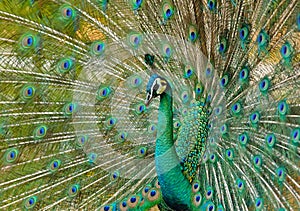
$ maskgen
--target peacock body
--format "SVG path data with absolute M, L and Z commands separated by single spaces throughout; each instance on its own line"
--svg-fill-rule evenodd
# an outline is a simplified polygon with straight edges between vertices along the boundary
M 0 145 L 1 154 L 0 208 L 4 210 L 96 210 L 107 211 L 160 210 L 279 210 L 299 210 L 300 204 L 300 53 L 300 6 L 297 0 L 250 1 L 198 0 L 187 1 L 175 0 L 89 0 L 85 1 L 1 0 L 0 5 Z

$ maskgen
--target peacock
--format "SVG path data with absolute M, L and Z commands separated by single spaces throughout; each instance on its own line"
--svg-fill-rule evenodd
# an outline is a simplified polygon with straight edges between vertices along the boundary
M 275 210 L 300 210 L 300 3 L 296 0 L 112 0 L 0 0 L 0 9 L 0 210 L 88 210 L 111 211 L 170 211 Z

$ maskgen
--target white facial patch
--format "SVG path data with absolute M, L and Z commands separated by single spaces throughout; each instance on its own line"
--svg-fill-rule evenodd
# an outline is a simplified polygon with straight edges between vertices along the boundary
M 167 88 L 167 84 L 163 79 L 162 81 L 159 77 L 158 79 L 157 77 L 156 82 L 158 84 L 159 88 L 157 90 L 157 94 L 159 94 L 159 95 L 163 93 L 166 89 Z

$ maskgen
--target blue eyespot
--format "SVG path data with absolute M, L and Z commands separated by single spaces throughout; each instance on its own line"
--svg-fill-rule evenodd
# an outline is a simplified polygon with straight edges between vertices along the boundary
M 71 17 L 73 12 L 69 7 L 67 10 L 66 8 L 66 16 Z
M 33 135 L 35 139 L 40 139 L 46 136 L 48 128 L 46 127 L 48 126 L 42 125 L 37 127 L 36 127 L 34 131 L 33 130 Z
M 92 55 L 99 56 L 103 54 L 105 50 L 105 43 L 102 41 L 96 41 L 92 43 L 90 47 L 90 51 Z
M 110 87 L 105 86 L 101 86 L 98 90 L 97 99 L 101 101 L 109 97 L 110 97 L 110 96 L 112 92 L 112 89 L 111 91 Z
M 35 196 L 31 196 L 33 197 L 30 197 L 26 199 L 25 198 L 24 205 L 26 209 L 31 209 L 36 205 L 37 201 L 37 197 Z
M 225 47 L 223 43 L 221 43 L 219 49 L 219 51 L 223 51 Z
M 138 149 L 137 156 L 141 158 L 145 157 L 147 153 L 147 148 L 146 147 L 142 147 Z
M 269 40 L 269 36 L 263 29 L 259 34 L 257 38 L 257 42 L 259 47 L 262 47 L 267 45 Z
M 12 163 L 16 161 L 19 155 L 19 151 L 17 149 L 13 148 L 12 149 L 8 149 L 5 153 L 4 158 L 5 156 L 5 161 L 8 163 Z
M 130 203 L 135 203 L 136 201 L 136 197 L 131 197 L 130 201 L 132 202 Z
M 150 194 L 153 198 L 156 194 L 156 191 L 154 190 L 152 190 Z
M 51 161 L 48 168 L 51 172 L 56 172 L 59 168 L 61 164 L 61 161 L 57 159 L 56 159 L 52 161 Z
M 254 165 L 256 168 L 260 168 L 262 164 L 262 159 L 260 155 L 257 155 L 253 157 L 253 161 Z
M 283 100 L 284 101 L 280 101 L 278 104 L 277 109 L 279 114 L 283 116 L 287 114 L 288 112 L 288 106 L 287 102 Z
M 240 143 L 242 146 L 246 146 L 246 145 L 248 142 L 249 138 L 247 134 L 245 133 L 241 133 L 243 134 L 240 134 L 238 138 Z
M 27 45 L 28 47 L 32 46 L 33 42 L 33 37 L 31 36 L 30 35 L 27 39 Z
M 135 108 L 135 112 L 137 115 L 141 115 L 141 114 L 145 113 L 146 109 L 146 105 L 144 103 L 140 103 L 136 105 Z
M 221 126 L 220 131 L 222 135 L 224 135 L 228 134 L 228 126 L 225 124 Z
M 112 129 L 116 124 L 117 123 L 117 119 L 112 117 L 109 117 L 106 121 L 106 126 L 108 130 Z
M 57 71 L 62 74 L 64 74 L 68 72 L 73 69 L 74 63 L 74 61 L 70 58 L 65 58 L 61 59 L 58 63 L 57 67 Z
M 190 65 L 186 65 L 184 68 L 184 78 L 189 78 L 193 75 L 194 71 L 194 68 Z
M 162 7 L 163 17 L 165 21 L 171 18 L 174 14 L 174 7 L 172 3 L 168 1 L 165 1 Z
M 245 189 L 245 183 L 242 179 L 238 178 L 236 181 L 236 186 L 239 193 L 242 193 Z
M 197 32 L 194 30 L 196 30 L 195 27 L 190 27 L 189 32 L 190 30 L 189 35 L 189 39 L 191 42 L 195 42 L 198 36 Z
M 220 84 L 222 88 L 226 87 L 228 85 L 229 81 L 229 76 L 228 75 L 224 75 L 221 79 Z
M 265 78 L 261 80 L 259 84 L 259 89 L 262 93 L 266 93 L 268 90 L 270 86 L 270 80 L 267 78 Z
M 271 148 L 274 147 L 274 146 L 276 142 L 276 138 L 274 134 L 267 134 L 265 138 L 267 146 Z
M 31 49 L 37 46 L 38 41 L 38 37 L 32 34 L 28 33 L 24 34 L 20 39 L 20 45 L 22 50 L 26 50 Z
M 239 36 L 242 41 L 244 41 L 248 38 L 249 32 L 248 26 L 242 26 L 244 27 L 240 28 L 239 32 Z
M 68 190 L 68 193 L 69 197 L 73 197 L 77 195 L 79 191 L 79 185 L 77 184 L 73 184 L 75 185 L 71 185 Z
M 117 171 L 115 171 L 110 174 L 110 178 L 111 182 L 115 182 L 118 181 L 118 180 L 120 176 L 119 172 Z
M 216 9 L 216 1 L 214 0 L 208 0 L 207 5 L 209 10 L 212 11 Z
M 251 114 L 250 117 L 250 122 L 253 124 L 258 124 L 258 123 L 260 119 L 260 113 L 259 112 L 255 112 Z
M 29 85 L 25 85 L 22 89 L 20 93 L 22 98 L 25 100 L 28 100 L 33 98 L 35 94 L 36 91 L 34 86 Z
M 74 9 L 67 5 L 65 5 L 61 7 L 61 14 L 63 19 L 66 20 L 70 20 L 74 19 L 75 15 L 76 15 Z
M 88 162 L 91 163 L 95 163 L 95 161 L 96 161 L 98 156 L 96 155 L 98 154 L 92 152 L 88 154 Z
M 275 172 L 276 172 L 276 175 L 279 182 L 283 182 L 285 180 L 286 176 L 286 171 L 284 167 L 278 167 Z
M 261 210 L 263 207 L 263 199 L 261 198 L 257 198 L 255 202 L 256 209 Z
M 143 0 L 131 0 L 131 5 L 133 10 L 137 10 L 142 6 Z
M 238 102 L 234 104 L 233 104 L 231 108 L 231 111 L 234 113 L 232 114 L 238 115 L 236 114 L 240 114 L 242 107 L 240 103 Z
M 138 49 L 139 47 L 142 43 L 142 34 L 141 34 L 138 32 L 131 32 L 127 37 L 128 42 L 130 46 L 134 49 Z
M 239 74 L 239 81 L 242 83 L 244 83 L 248 81 L 249 73 L 249 69 L 247 67 L 243 67 L 245 68 L 242 68 Z
M 234 151 L 231 149 L 227 149 L 225 153 L 226 153 L 226 158 L 230 161 L 232 161 L 234 156 Z
M 296 128 L 292 131 L 291 135 L 292 141 L 294 144 L 298 144 L 300 139 L 300 128 Z
M 215 154 L 211 154 L 210 157 L 210 161 L 211 163 L 215 163 L 216 161 L 216 155 Z

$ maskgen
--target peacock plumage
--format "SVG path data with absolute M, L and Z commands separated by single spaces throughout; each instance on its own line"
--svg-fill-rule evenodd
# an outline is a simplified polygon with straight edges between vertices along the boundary
M 193 210 L 299 210 L 300 203 L 300 5 L 298 0 L 259 0 L 255 1 L 229 0 L 85 0 L 0 0 L 0 148 L 1 152 L 0 203 L 1 210 L 91 210 L 110 211 L 177 210 L 182 211 Z

